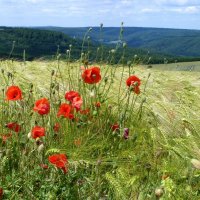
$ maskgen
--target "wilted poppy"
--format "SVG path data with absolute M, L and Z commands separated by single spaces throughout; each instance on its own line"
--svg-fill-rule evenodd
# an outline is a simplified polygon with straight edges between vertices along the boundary
M 49 168 L 47 164 L 40 164 L 40 167 L 44 169 L 48 169 Z
M 3 144 L 5 144 L 7 140 L 8 139 L 13 136 L 11 135 L 13 134 L 9 133 L 7 134 L 3 134 L 2 136 L 2 140 Z
M 43 98 L 38 100 L 35 102 L 34 110 L 33 108 L 33 110 L 37 112 L 41 115 L 45 115 L 49 113 L 50 111 L 50 104 L 48 100 L 49 99 Z
M 80 97 L 80 94 L 78 92 L 74 91 L 68 91 L 70 92 L 66 92 L 65 97 L 65 99 L 71 102 L 72 104 L 73 99 L 76 97 Z
M 101 103 L 100 102 L 96 102 L 95 105 L 95 107 L 100 108 L 101 107 Z
M 80 114 L 87 115 L 90 113 L 90 109 L 88 108 L 89 109 L 81 110 L 80 109 Z
M 81 139 L 79 138 L 77 139 L 75 139 L 74 142 L 75 146 L 80 146 L 81 144 Z
M 91 67 L 91 68 L 84 70 L 82 74 L 82 79 L 83 79 L 85 83 L 92 84 L 98 83 L 101 79 L 100 70 L 100 68 L 98 67 Z
M 45 136 L 45 129 L 44 128 L 39 126 L 36 126 L 32 129 L 31 134 L 33 139 L 40 138 L 40 137 Z
M 11 86 L 7 89 L 6 93 L 6 97 L 8 97 L 5 99 L 13 101 L 17 100 L 21 100 L 22 98 L 22 93 L 19 87 L 17 86 Z
M 21 126 L 15 122 L 11 122 L 5 125 L 5 126 L 11 130 L 12 130 L 18 133 L 19 131 L 20 133 L 21 127 Z
M 132 87 L 134 92 L 137 94 L 141 93 L 140 92 L 140 90 L 139 86 L 141 85 L 141 81 L 137 76 L 133 75 L 134 76 L 130 76 L 126 81 L 126 85 L 129 87 Z
M 3 189 L 4 188 L 0 188 L 0 199 L 4 198 L 3 197 L 3 192 L 4 194 Z
M 53 128 L 55 132 L 59 132 L 60 128 L 60 124 L 59 123 L 55 123 L 55 126 L 54 124 Z
M 112 131 L 114 131 L 119 130 L 120 126 L 117 124 L 113 124 L 111 127 Z
M 73 113 L 73 109 L 71 105 L 64 103 L 62 105 L 61 103 L 59 110 L 57 114 L 58 117 L 62 116 L 66 118 L 73 119 L 74 117 Z
M 62 169 L 64 173 L 67 173 L 68 170 L 67 167 L 68 162 L 67 157 L 65 154 L 56 154 L 49 156 L 48 159 L 50 163 L 51 163 L 58 168 Z

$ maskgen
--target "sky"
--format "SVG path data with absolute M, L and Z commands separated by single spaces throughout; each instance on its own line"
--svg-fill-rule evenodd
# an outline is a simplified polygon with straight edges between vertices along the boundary
M 139 27 L 152 27 L 173 28 L 196 29 L 200 29 L 200 0 L 0 0 L 0 26 L 53 26 L 72 27 L 99 26 L 102 22 L 106 27 L 110 26 L 115 27 L 120 26 L 121 22 L 124 22 L 124 26 Z

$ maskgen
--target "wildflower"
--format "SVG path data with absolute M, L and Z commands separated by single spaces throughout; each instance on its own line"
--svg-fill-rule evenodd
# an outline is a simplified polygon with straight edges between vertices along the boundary
M 22 93 L 19 87 L 17 86 L 11 86 L 7 89 L 6 94 L 6 98 L 7 96 L 6 100 L 12 100 L 10 101 L 21 100 L 22 98 Z
M 34 110 L 33 108 L 33 110 L 37 112 L 41 115 L 45 115 L 49 113 L 50 111 L 50 104 L 48 100 L 49 99 L 43 98 L 38 100 L 35 102 Z
M 141 85 L 141 81 L 137 76 L 133 75 L 134 76 L 130 76 L 126 81 L 126 85 L 129 87 L 132 87 L 134 92 L 137 94 L 140 94 L 140 90 L 139 86 Z
M 60 128 L 60 124 L 59 123 L 55 123 L 54 128 L 53 126 L 53 130 L 56 132 L 59 132 Z
M 101 103 L 100 102 L 96 102 L 95 105 L 95 107 L 100 108 L 101 107 Z
M 101 79 L 100 70 L 100 68 L 98 67 L 91 67 L 91 68 L 84 70 L 82 74 L 82 79 L 83 79 L 85 83 L 92 84 L 98 83 Z
M 19 131 L 20 133 L 21 127 L 21 126 L 15 122 L 11 122 L 5 125 L 8 129 L 9 129 L 13 131 L 18 133 Z
M 62 105 L 61 103 L 59 110 L 57 114 L 58 117 L 63 116 L 65 118 L 73 119 L 74 118 L 73 111 L 73 107 L 72 109 L 71 105 L 64 103 Z
M 68 169 L 67 168 L 68 161 L 67 158 L 65 154 L 55 154 L 53 155 L 48 157 L 49 162 L 58 168 L 62 169 L 64 173 L 67 173 Z
M 76 97 L 80 97 L 80 94 L 78 92 L 74 91 L 68 91 L 70 92 L 66 92 L 65 96 L 66 97 L 64 98 L 72 103 L 74 98 Z
M 113 132 L 117 130 L 119 130 L 120 126 L 118 124 L 115 124 L 111 125 L 111 128 Z
M 45 129 L 44 128 L 39 126 L 35 126 L 32 130 L 31 132 L 32 134 L 32 138 L 34 139 L 39 138 L 43 136 L 45 136 Z
M 129 128 L 124 128 L 124 134 L 123 135 L 124 139 L 128 139 L 129 137 Z

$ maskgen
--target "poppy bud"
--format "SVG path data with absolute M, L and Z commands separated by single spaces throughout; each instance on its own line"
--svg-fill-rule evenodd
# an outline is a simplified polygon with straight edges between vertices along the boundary
M 29 132 L 27 136 L 30 140 L 31 137 L 31 132 Z
M 155 192 L 156 197 L 160 198 L 163 194 L 163 189 L 161 188 L 157 188 L 156 187 Z
M 128 139 L 129 137 L 129 128 L 124 128 L 124 134 L 123 135 L 124 139 Z
M 199 169 L 200 169 L 200 161 L 196 159 L 192 159 L 191 162 L 194 168 Z
M 38 147 L 37 151 L 38 149 L 38 153 L 42 152 L 44 148 L 44 144 L 42 142 Z
M 123 48 L 126 48 L 127 47 L 127 43 L 124 42 L 123 44 Z
M 51 75 L 52 76 L 54 76 L 55 72 L 55 70 L 52 70 Z
M 100 102 L 96 102 L 95 105 L 95 107 L 100 108 L 101 107 L 101 103 Z
M 108 79 L 108 77 L 105 77 L 104 80 L 105 83 L 107 83 Z

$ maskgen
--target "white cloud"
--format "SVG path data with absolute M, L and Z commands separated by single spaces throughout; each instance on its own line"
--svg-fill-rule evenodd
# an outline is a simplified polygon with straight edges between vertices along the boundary
M 143 13 L 154 13 L 162 11 L 161 10 L 157 8 L 144 8 L 140 11 Z

